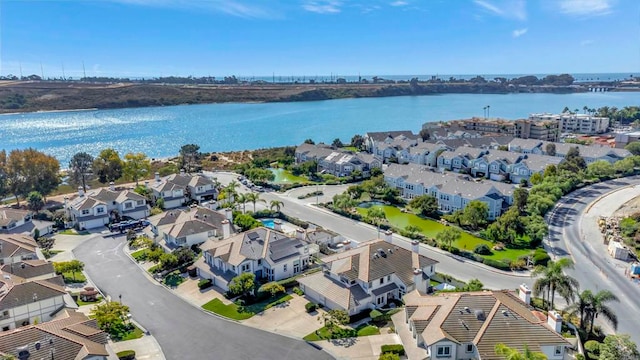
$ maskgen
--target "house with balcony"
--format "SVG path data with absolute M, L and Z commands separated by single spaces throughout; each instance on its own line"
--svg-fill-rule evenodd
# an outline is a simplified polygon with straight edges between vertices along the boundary
M 437 159 L 438 155 L 445 151 L 450 150 L 447 146 L 441 143 L 420 142 L 416 145 L 408 148 L 406 150 L 399 153 L 397 159 L 399 164 L 405 164 L 410 163 L 435 167 L 437 166 Z
M 32 237 L 22 234 L 0 234 L 0 265 L 9 264 L 16 264 L 26 260 L 36 260 L 39 258 L 38 251 L 38 247 L 36 242 Z
M 463 172 L 470 171 L 472 161 L 481 157 L 487 153 L 486 149 L 466 147 L 467 146 L 454 149 L 455 150 L 441 152 L 437 158 L 437 168 L 442 171 L 447 170 L 457 172 Z
M 192 201 L 201 204 L 207 201 L 216 200 L 218 196 L 218 191 L 213 180 L 206 177 L 200 174 L 188 174 L 181 170 L 179 174 L 174 174 L 161 178 L 157 172 L 154 179 L 148 186 L 152 189 L 154 200 L 163 199 L 165 209 L 173 209 L 184 205 Z
M 549 360 L 559 360 L 570 359 L 568 349 L 574 345 L 561 335 L 562 317 L 554 311 L 549 311 L 548 315 L 535 310 L 526 302 L 519 297 L 530 299 L 531 291 L 524 285 L 525 292 L 521 291 L 518 295 L 510 291 L 493 291 L 450 293 L 426 296 L 414 291 L 404 296 L 405 308 L 403 313 L 396 314 L 392 319 L 406 351 L 415 354 L 421 358 L 444 358 L 458 360 L 474 359 L 491 360 L 499 360 L 505 358 L 494 353 L 496 344 L 501 343 L 511 348 L 522 351 L 525 344 L 531 351 L 544 353 Z
M 73 303 L 63 286 L 59 285 L 54 279 L 25 281 L 26 280 L 17 276 L 8 274 L 4 274 L 0 280 L 0 327 L 2 331 L 6 331 L 36 323 L 41 323 L 49 321 L 53 319 L 56 313 L 65 308 L 68 300 Z
M 519 162 L 523 156 L 522 154 L 507 151 L 495 150 L 488 150 L 485 154 L 478 158 L 470 161 L 470 172 L 473 177 L 484 177 L 496 181 L 504 181 L 508 179 L 509 170 L 510 166 Z
M 394 299 L 399 300 L 407 293 L 413 291 L 425 294 L 430 291 L 430 279 L 435 273 L 435 267 L 437 261 L 419 254 L 419 244 L 416 240 L 412 245 L 412 249 L 408 250 L 391 244 L 391 232 L 385 232 L 385 240 L 379 239 L 364 243 L 357 247 L 323 259 L 323 270 L 318 272 L 298 279 L 299 285 L 309 300 L 331 309 L 343 310 L 353 315 L 365 310 L 388 307 L 389 303 Z
M 474 179 L 469 176 L 447 172 L 441 173 L 429 168 L 412 165 L 406 165 L 390 164 L 384 171 L 385 182 L 390 186 L 398 189 L 402 198 L 409 200 L 422 195 L 431 195 L 437 199 L 439 211 L 443 213 L 449 213 L 464 209 L 468 203 L 474 200 L 478 200 L 487 204 L 489 208 L 489 219 L 494 219 L 501 215 L 513 202 L 514 185 L 493 181 Z
M 63 359 L 86 360 L 104 360 L 111 359 L 108 347 L 108 337 L 106 333 L 99 329 L 95 319 L 90 319 L 82 313 L 68 310 L 59 313 L 53 321 L 24 326 L 11 331 L 0 332 L 0 354 L 17 359 Z
M 193 206 L 186 210 L 173 209 L 149 218 L 150 228 L 153 237 L 157 242 L 170 248 L 185 246 L 199 245 L 210 239 L 224 239 L 229 237 L 236 232 L 233 223 L 233 219 L 231 209 L 226 209 L 225 214 L 202 206 Z
M 109 188 L 103 188 L 90 191 L 85 194 L 81 187 L 78 190 L 78 196 L 73 199 L 65 198 L 65 202 L 64 207 L 68 215 L 71 220 L 71 224 L 80 230 L 86 230 L 98 228 L 108 224 L 113 221 L 118 221 L 121 217 L 126 216 L 135 219 L 141 219 L 149 216 L 149 207 L 145 197 L 129 189 L 116 189 L 112 183 Z
M 380 151 L 395 141 L 409 141 L 409 143 L 416 144 L 423 139 L 409 130 L 403 130 L 401 131 L 393 131 L 371 132 L 364 133 L 364 144 L 366 151 L 372 154 L 379 155 Z
M 301 239 L 291 237 L 274 229 L 260 227 L 237 234 L 220 241 L 207 240 L 201 247 L 203 251 L 203 261 L 196 262 L 199 274 L 203 278 L 212 279 L 214 284 L 226 291 L 230 282 L 235 276 L 247 272 L 255 274 L 257 279 L 263 279 L 267 281 L 279 281 L 299 274 L 309 267 L 311 256 L 317 252 L 317 245 L 308 244 Z

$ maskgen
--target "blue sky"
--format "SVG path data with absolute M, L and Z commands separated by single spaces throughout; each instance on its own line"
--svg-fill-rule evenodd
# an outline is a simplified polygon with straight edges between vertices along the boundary
M 485 74 L 637 72 L 640 68 L 640 1 L 634 0 L 227 0 L 76 0 L 59 1 L 0 0 L 0 74 L 22 74 L 41 74 L 41 65 L 45 76 L 61 76 L 63 65 L 67 76 L 82 76 L 83 61 L 88 76 L 133 76 L 206 75 L 271 76 L 349 74 L 378 75 Z

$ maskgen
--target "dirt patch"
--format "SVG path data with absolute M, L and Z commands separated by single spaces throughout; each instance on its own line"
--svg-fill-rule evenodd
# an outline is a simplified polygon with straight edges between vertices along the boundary
M 630 215 L 635 213 L 640 212 L 640 197 L 636 197 L 636 198 L 630 200 L 626 202 L 620 207 L 615 211 L 613 215 L 617 217 L 626 217 Z

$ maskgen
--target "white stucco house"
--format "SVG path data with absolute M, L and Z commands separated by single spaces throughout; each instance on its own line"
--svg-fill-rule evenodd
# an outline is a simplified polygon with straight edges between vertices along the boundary
M 38 251 L 39 251 L 36 241 L 32 237 L 22 234 L 0 234 L 0 265 L 9 264 L 16 264 L 26 260 L 37 260 L 39 257 Z
M 389 302 L 393 299 L 401 299 L 407 292 L 416 291 L 427 293 L 430 287 L 430 279 L 435 273 L 437 261 L 418 254 L 418 243 L 414 241 L 412 250 L 407 250 L 393 245 L 387 241 L 379 239 L 370 242 L 364 243 L 358 247 L 323 259 L 323 271 L 306 276 L 298 279 L 300 288 L 305 292 L 305 296 L 311 301 L 325 306 L 330 309 L 338 309 L 347 311 L 351 316 L 368 309 L 387 307 Z M 390 242 L 391 232 L 386 232 L 385 235 Z
M 164 243 L 167 247 L 172 248 L 183 246 L 199 245 L 210 239 L 224 239 L 229 237 L 236 232 L 233 223 L 232 211 L 227 209 L 222 213 L 205 207 L 197 206 L 193 206 L 185 210 L 173 209 L 149 218 L 150 229 L 153 234 L 156 241 Z
M 163 199 L 165 209 L 172 209 L 182 206 L 191 201 L 201 204 L 207 201 L 216 200 L 218 196 L 218 191 L 213 180 L 206 177 L 200 174 L 189 174 L 181 170 L 179 174 L 174 174 L 161 178 L 157 172 L 153 181 L 148 184 L 152 191 L 154 199 Z
M 278 281 L 299 274 L 308 268 L 311 255 L 317 251 L 317 247 L 307 243 L 300 239 L 290 237 L 279 231 L 263 227 L 259 227 L 233 236 L 227 239 L 219 241 L 215 240 L 208 240 L 201 246 L 204 256 L 204 264 L 198 264 L 199 275 L 204 278 L 212 279 L 215 285 L 228 291 L 228 285 L 232 278 L 242 273 L 247 272 L 255 274 L 257 279 L 264 279 L 268 281 Z
M 561 335 L 562 317 L 554 311 L 550 311 L 548 316 L 535 310 L 511 291 L 493 291 L 445 293 L 426 296 L 415 291 L 407 294 L 404 298 L 405 306 L 404 313 L 392 319 L 405 348 L 424 357 L 433 359 L 444 358 L 458 360 L 474 359 L 491 360 L 500 360 L 504 358 L 495 353 L 496 344 L 501 343 L 522 352 L 525 343 L 532 351 L 544 353 L 550 360 L 571 359 L 566 349 L 573 345 Z M 526 292 L 519 292 L 526 300 L 530 299 L 531 291 L 525 286 Z

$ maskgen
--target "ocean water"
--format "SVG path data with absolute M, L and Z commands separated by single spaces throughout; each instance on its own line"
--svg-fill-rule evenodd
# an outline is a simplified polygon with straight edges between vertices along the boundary
M 424 122 L 430 122 L 483 116 L 485 106 L 490 105 L 490 116 L 511 119 L 523 118 L 534 112 L 559 112 L 567 105 L 570 109 L 595 108 L 603 106 L 615 106 L 619 108 L 640 104 L 640 93 L 588 93 L 568 94 L 451 94 L 419 96 L 348 99 L 308 102 L 242 104 L 238 103 L 103 110 L 35 113 L 0 115 L 0 150 L 32 147 L 59 158 L 62 167 L 66 168 L 69 160 L 75 153 L 83 151 L 96 155 L 102 148 L 113 147 L 123 155 L 128 152 L 142 152 L 153 158 L 175 156 L 183 144 L 192 143 L 200 145 L 202 151 L 229 151 L 301 144 L 306 138 L 329 143 L 336 137 L 347 143 L 354 134 L 363 134 L 368 131 L 378 131 L 407 129 L 418 132 Z

